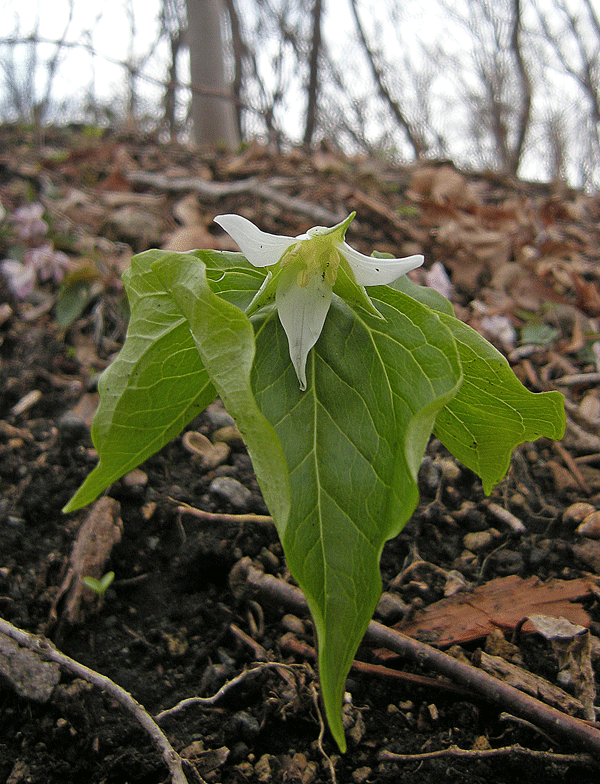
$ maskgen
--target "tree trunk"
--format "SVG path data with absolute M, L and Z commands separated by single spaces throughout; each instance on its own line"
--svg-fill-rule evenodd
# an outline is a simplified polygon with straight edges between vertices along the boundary
M 222 17 L 222 0 L 186 0 L 188 20 L 188 37 L 190 52 L 190 70 L 192 94 L 191 111 L 195 140 L 198 145 L 206 145 L 232 150 L 237 148 L 240 144 L 231 89 L 226 80 L 224 49 L 221 25 Z
M 321 26 L 322 0 L 314 0 L 312 13 L 313 21 L 312 42 L 310 58 L 310 70 L 308 88 L 307 115 L 304 137 L 304 145 L 309 147 L 312 143 L 317 120 L 317 107 L 319 88 L 319 62 L 321 51 Z

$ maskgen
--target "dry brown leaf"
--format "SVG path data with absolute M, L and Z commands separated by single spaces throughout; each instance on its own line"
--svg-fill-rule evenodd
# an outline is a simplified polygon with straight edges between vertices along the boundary
M 417 169 L 413 174 L 409 188 L 409 195 L 416 200 L 429 199 L 436 204 L 460 207 L 470 206 L 475 202 L 467 179 L 450 164 L 444 164 L 440 166 L 427 166 Z
M 232 246 L 224 249 L 223 245 L 227 244 L 210 233 L 205 226 L 184 226 L 177 229 L 169 235 L 168 239 L 161 246 L 162 249 L 180 253 L 198 249 L 220 249 L 237 250 L 237 246 L 232 243 L 226 243 Z
M 577 294 L 577 304 L 580 309 L 590 316 L 595 317 L 600 316 L 600 293 L 597 282 L 591 281 L 587 281 L 580 274 L 573 273 L 572 278 L 573 284 Z
M 566 618 L 573 623 L 589 628 L 590 619 L 587 613 L 577 601 L 591 594 L 591 580 L 581 579 L 567 581 L 553 580 L 544 583 L 536 577 L 525 579 L 513 575 L 496 579 L 476 588 L 472 593 L 460 593 L 433 604 L 421 611 L 408 625 L 395 627 L 404 633 L 417 639 L 441 646 L 465 643 L 486 637 L 495 627 L 510 632 L 526 617 L 537 614 Z M 531 631 L 531 627 L 526 624 L 523 631 Z

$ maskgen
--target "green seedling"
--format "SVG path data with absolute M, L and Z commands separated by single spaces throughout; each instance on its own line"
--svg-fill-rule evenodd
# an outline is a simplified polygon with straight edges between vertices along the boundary
M 97 594 L 102 598 L 114 580 L 115 576 L 114 572 L 110 571 L 103 575 L 103 577 L 99 580 L 90 576 L 83 577 L 82 581 L 86 586 Z
M 242 217 L 229 215 L 215 219 L 238 243 L 242 254 L 204 250 L 184 254 L 154 250 L 137 255 L 123 278 L 132 311 L 125 345 L 99 382 L 100 404 L 91 431 L 100 461 L 65 508 L 68 513 L 93 501 L 104 489 L 168 443 L 219 395 L 237 424 L 247 446 L 265 500 L 275 522 L 290 570 L 306 596 L 317 632 L 321 689 L 329 727 L 342 752 L 346 747 L 340 712 L 347 672 L 382 591 L 379 562 L 384 543 L 399 533 L 418 503 L 417 474 L 432 432 L 461 462 L 481 477 L 486 494 L 505 476 L 514 447 L 542 436 L 561 439 L 565 427 L 564 398 L 557 392 L 533 394 L 518 381 L 504 357 L 480 335 L 455 317 L 451 304 L 434 290 L 416 285 L 404 274 L 423 263 L 423 256 L 395 259 L 363 256 L 344 241 L 352 216 L 330 230 L 318 227 L 297 238 L 266 234 Z

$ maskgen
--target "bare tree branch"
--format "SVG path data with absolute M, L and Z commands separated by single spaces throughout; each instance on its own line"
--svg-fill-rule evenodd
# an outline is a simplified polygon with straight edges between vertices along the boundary
M 394 117 L 399 125 L 405 133 L 406 137 L 413 149 L 415 157 L 418 159 L 426 152 L 426 144 L 419 134 L 405 115 L 399 104 L 391 95 L 385 83 L 381 69 L 376 65 L 374 53 L 368 44 L 358 12 L 356 0 L 351 0 L 350 4 L 352 9 L 361 43 L 366 54 L 369 65 L 377 86 L 379 94 L 389 107 Z

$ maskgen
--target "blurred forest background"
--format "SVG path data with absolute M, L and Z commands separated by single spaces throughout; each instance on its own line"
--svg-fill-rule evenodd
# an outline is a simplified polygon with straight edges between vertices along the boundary
M 592 191 L 600 187 L 600 0 L 293 0 L 107 0 L 99 5 L 77 0 L 4 0 L 0 16 L 4 38 L 0 40 L 0 115 L 3 122 L 38 125 L 71 123 L 155 133 L 161 138 L 234 148 L 256 138 L 278 149 L 300 144 L 310 147 L 325 141 L 348 154 L 381 155 L 399 161 L 448 158 L 469 170 L 491 170 L 536 180 L 561 180 Z

